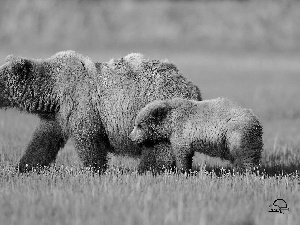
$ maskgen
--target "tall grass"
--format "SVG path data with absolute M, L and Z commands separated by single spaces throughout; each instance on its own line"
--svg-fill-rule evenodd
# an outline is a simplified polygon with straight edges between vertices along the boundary
M 75 0 L 71 1 L 45 0 L 18 0 L 14 1 L 2 0 L 0 10 L 0 47 L 19 48 L 85 48 L 92 49 L 134 45 L 147 46 L 163 46 L 199 48 L 208 47 L 218 48 L 222 47 L 256 49 L 260 48 L 283 49 L 300 49 L 300 29 L 300 2 L 292 0 L 238 1 L 112 1 L 83 1 Z
M 285 224 L 296 225 L 299 218 L 299 202 L 297 177 L 281 177 L 265 178 L 256 175 L 234 176 L 224 174 L 221 178 L 203 171 L 191 177 L 186 177 L 182 175 L 166 174 L 154 177 L 149 174 L 140 177 L 135 172 L 120 174 L 118 170 L 109 172 L 102 176 L 96 176 L 87 172 L 77 170 L 73 168 L 60 168 L 56 170 L 52 169 L 44 174 L 32 174 L 24 176 L 1 175 L 0 180 L 1 189 L 0 196 L 0 223 L 4 225 L 17 224 L 29 225 L 36 224 L 70 224 L 74 225 L 87 224 L 142 224 L 199 224 L 204 225 L 225 224 L 262 224 L 266 225 L 277 224 L 279 219 L 283 220 Z M 291 210 L 282 215 L 269 212 L 269 207 L 276 198 L 284 198 Z

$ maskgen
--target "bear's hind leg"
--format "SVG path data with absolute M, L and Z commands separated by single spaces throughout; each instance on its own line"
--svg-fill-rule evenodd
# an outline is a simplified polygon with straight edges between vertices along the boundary
M 76 150 L 84 166 L 89 168 L 96 172 L 103 173 L 107 168 L 107 155 L 109 148 L 110 150 L 110 145 L 109 140 L 105 132 L 102 124 L 97 115 L 91 115 L 89 116 L 78 116 L 77 121 L 72 123 L 72 136 Z
M 254 139 L 246 134 L 244 134 L 241 132 L 232 132 L 227 138 L 228 146 L 231 156 L 231 161 L 238 171 L 245 171 L 246 169 L 250 169 L 256 166 L 258 166 L 261 156 L 262 148 L 262 141 L 261 136 L 258 136 L 258 138 Z
M 79 157 L 83 163 L 84 166 L 89 168 L 96 172 L 102 173 L 106 171 L 107 167 L 107 155 L 109 147 L 109 143 L 105 140 L 106 138 L 102 139 L 100 136 L 96 137 L 84 137 L 79 135 L 75 135 L 74 137 L 74 141 L 75 147 L 78 153 Z
M 41 167 L 48 166 L 55 160 L 59 150 L 64 147 L 67 140 L 64 136 L 61 127 L 58 122 L 53 119 L 45 118 L 41 118 L 39 126 L 36 129 L 31 140 L 28 145 L 25 153 L 19 162 L 17 168 L 19 172 L 26 172 L 31 170 L 35 168 Z

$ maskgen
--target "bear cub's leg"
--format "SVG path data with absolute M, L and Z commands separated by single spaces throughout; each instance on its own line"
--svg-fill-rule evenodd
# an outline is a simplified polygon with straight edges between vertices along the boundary
M 163 172 L 167 170 L 171 171 L 174 170 L 175 166 L 175 157 L 172 150 L 170 143 L 162 142 L 149 146 L 143 146 L 141 159 L 140 163 L 138 167 L 138 173 L 142 174 L 146 172 L 146 171 L 150 171 L 156 174 Z
M 189 143 L 177 136 L 177 138 L 173 138 L 175 139 L 171 141 L 172 143 L 173 154 L 175 155 L 176 165 L 177 169 L 182 172 L 190 172 L 192 169 L 192 164 L 193 160 L 194 152 L 190 147 Z
M 193 158 L 194 154 L 184 152 L 182 153 L 178 153 L 177 151 L 176 158 L 176 166 L 179 171 L 184 172 L 191 172 L 192 168 L 192 166 Z
M 235 131 L 229 131 L 227 135 L 227 145 L 229 149 L 231 156 L 231 161 L 237 171 L 241 172 L 259 165 L 259 162 L 261 157 L 262 143 L 261 134 L 254 135 L 252 136 L 247 133 L 248 132 L 244 132 L 233 130 Z

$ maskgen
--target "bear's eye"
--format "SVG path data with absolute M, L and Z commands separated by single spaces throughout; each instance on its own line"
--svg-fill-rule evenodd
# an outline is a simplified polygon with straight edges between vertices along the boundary
M 138 129 L 142 128 L 141 124 L 137 124 L 137 128 L 140 128 Z
M 154 126 L 156 126 L 154 125 L 158 123 L 158 118 L 154 117 L 152 117 L 149 119 L 149 123 L 153 125 Z

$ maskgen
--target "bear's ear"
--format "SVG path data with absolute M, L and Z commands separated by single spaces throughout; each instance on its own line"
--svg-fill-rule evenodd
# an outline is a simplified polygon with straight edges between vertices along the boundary
M 7 56 L 5 60 L 6 62 L 10 62 L 17 59 L 18 58 L 11 54 Z
M 166 118 L 167 115 L 169 111 L 169 107 L 168 107 L 164 104 L 162 105 L 160 105 L 154 109 L 153 110 L 151 114 L 152 118 L 156 121 L 161 121 Z
M 30 60 L 22 58 L 17 57 L 13 57 L 10 62 L 11 62 L 11 66 L 12 74 L 14 74 L 17 78 L 21 80 L 25 80 L 29 77 L 33 70 L 33 64 Z

